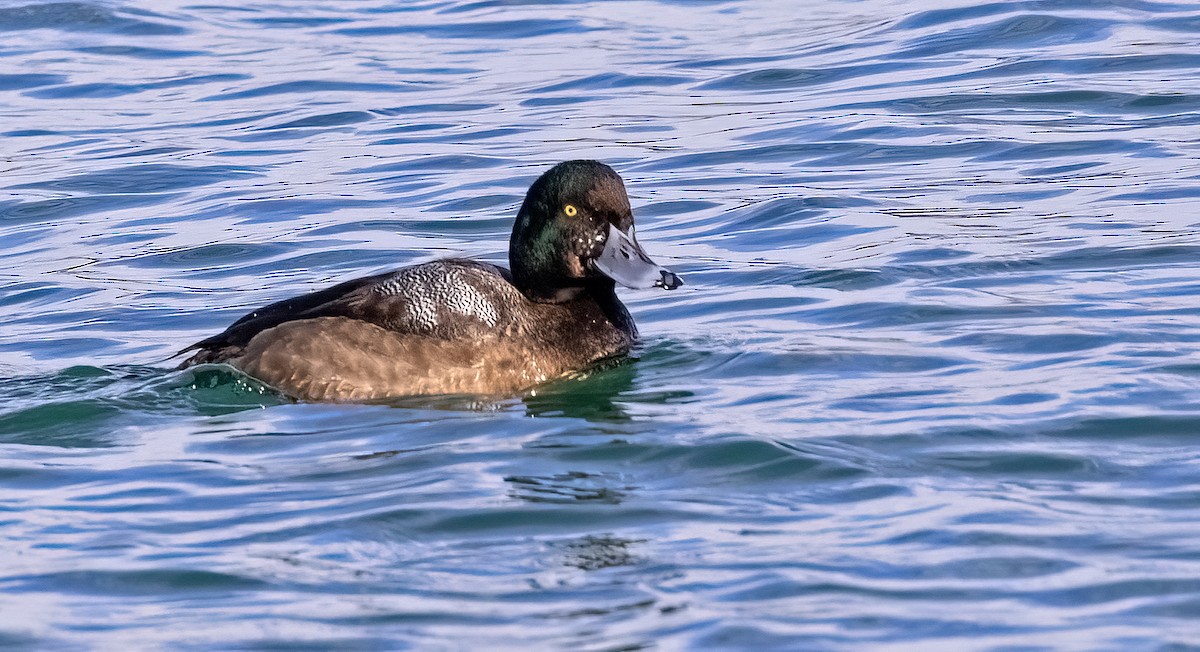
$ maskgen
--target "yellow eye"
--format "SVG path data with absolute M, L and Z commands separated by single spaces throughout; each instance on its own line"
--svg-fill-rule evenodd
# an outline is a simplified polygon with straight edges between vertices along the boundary
M 563 209 L 565 214 L 569 217 L 573 217 L 577 215 L 578 211 L 574 205 L 568 204 Z

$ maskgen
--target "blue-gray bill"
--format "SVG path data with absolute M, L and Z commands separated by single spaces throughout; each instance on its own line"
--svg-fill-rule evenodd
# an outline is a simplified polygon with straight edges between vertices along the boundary
M 645 252 L 632 236 L 624 233 L 614 225 L 610 224 L 605 245 L 601 253 L 593 262 L 595 268 L 618 283 L 629 288 L 641 289 L 659 287 L 670 290 L 683 285 L 682 279 L 676 274 L 654 262 Z

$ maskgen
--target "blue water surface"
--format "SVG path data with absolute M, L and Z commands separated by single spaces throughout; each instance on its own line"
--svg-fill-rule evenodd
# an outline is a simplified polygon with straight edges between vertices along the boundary
M 278 2 L 0 1 L 0 647 L 7 649 L 399 649 L 1200 650 L 1200 4 L 1144 1 L 888 2 L 446 0 Z M 600 158 L 625 175 L 647 249 L 688 281 L 678 292 L 625 291 L 644 338 L 629 360 L 509 398 L 443 397 L 374 405 L 298 404 L 220 368 L 175 372 L 173 353 L 259 305 L 341 280 L 452 254 L 504 263 L 511 220 L 528 184 L 550 164 L 572 158 Z

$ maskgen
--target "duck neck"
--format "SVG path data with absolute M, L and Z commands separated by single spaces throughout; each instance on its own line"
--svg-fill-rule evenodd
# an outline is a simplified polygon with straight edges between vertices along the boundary
M 537 303 L 565 304 L 578 301 L 588 302 L 598 308 L 603 317 L 616 328 L 632 338 L 637 338 L 637 331 L 631 316 L 615 292 L 615 283 L 608 279 L 592 279 L 580 284 L 559 287 L 543 285 L 520 287 L 523 294 L 530 300 Z
M 607 279 L 587 285 L 586 296 L 598 306 L 608 321 L 619 330 L 627 335 L 632 339 L 636 339 L 638 335 L 637 329 L 631 316 L 615 292 L 615 283 Z
M 517 286 L 528 299 L 537 303 L 565 303 L 576 300 L 588 292 L 586 287 L 574 285 L 568 286 L 554 286 L 542 285 L 532 286 L 528 285 L 522 286 Z

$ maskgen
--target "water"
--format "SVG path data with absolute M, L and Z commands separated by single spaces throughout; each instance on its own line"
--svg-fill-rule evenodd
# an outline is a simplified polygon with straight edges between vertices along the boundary
M 64 2 L 0 4 L 0 546 L 0 645 L 7 649 L 726 649 L 1185 650 L 1200 643 L 1200 269 L 1200 6 L 1166 2 L 765 2 L 356 2 L 290 3 Z M 451 254 L 504 262 L 511 219 L 527 184 L 551 163 L 577 157 L 604 159 L 626 176 L 646 248 L 689 282 L 679 292 L 625 292 L 645 340 L 628 362 L 505 400 L 427 399 L 372 406 L 295 404 L 223 371 L 172 372 L 171 354 L 261 304 L 343 279 Z

